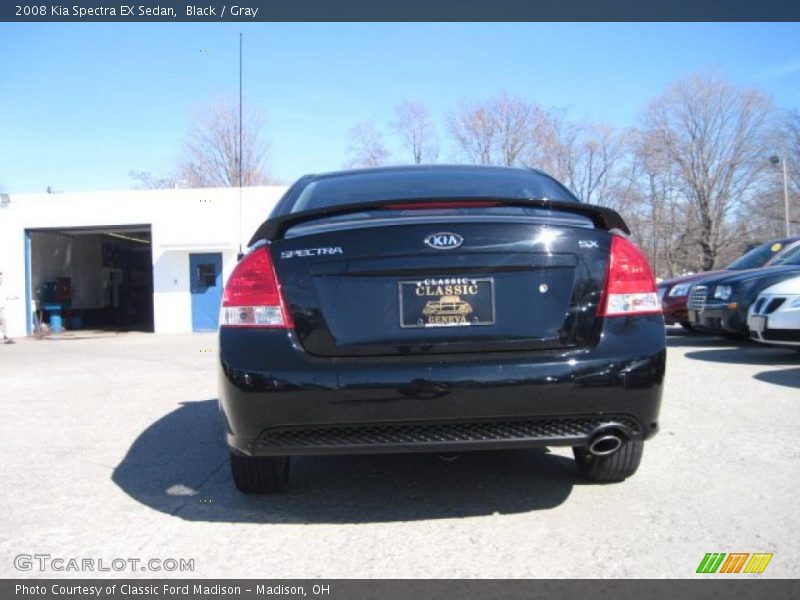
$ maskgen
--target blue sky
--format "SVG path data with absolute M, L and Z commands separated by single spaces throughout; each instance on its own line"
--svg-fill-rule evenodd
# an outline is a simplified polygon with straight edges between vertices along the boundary
M 482 98 L 502 91 L 523 96 L 546 106 L 569 107 L 572 117 L 597 119 L 621 126 L 633 125 L 648 101 L 681 76 L 706 68 L 720 68 L 738 84 L 759 87 L 783 107 L 800 109 L 800 24 L 250 24 L 0 24 L 0 186 L 5 192 L 41 192 L 49 185 L 64 191 L 131 188 L 130 169 L 163 173 L 173 165 L 194 109 L 214 96 L 238 94 L 238 32 L 245 34 L 245 97 L 268 113 L 272 176 L 288 182 L 307 172 L 338 169 L 346 159 L 347 131 L 356 122 L 370 117 L 383 127 L 391 120 L 393 106 L 406 99 L 425 102 L 441 125 L 448 110 L 464 98 Z

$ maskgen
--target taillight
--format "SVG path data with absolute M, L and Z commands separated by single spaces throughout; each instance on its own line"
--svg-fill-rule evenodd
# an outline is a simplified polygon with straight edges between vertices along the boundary
M 269 251 L 264 247 L 260 247 L 244 257 L 235 267 L 224 289 L 220 318 L 220 327 L 239 327 L 289 328 L 293 326 L 291 316 L 288 312 L 280 290 L 280 286 Z
M 658 300 L 656 283 L 647 259 L 637 246 L 625 238 L 614 234 L 611 245 L 608 271 L 603 301 L 598 316 L 612 316 L 661 313 L 661 307 Z

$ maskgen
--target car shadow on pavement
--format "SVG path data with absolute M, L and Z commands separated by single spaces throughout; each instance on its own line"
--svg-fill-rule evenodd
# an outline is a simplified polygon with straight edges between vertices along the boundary
M 774 366 L 798 364 L 798 355 L 796 351 L 790 349 L 776 348 L 748 342 L 739 347 L 730 347 L 687 352 L 685 356 L 691 359 L 732 364 L 740 364 Z
M 719 337 L 711 336 L 694 332 L 690 332 L 680 329 L 667 329 L 666 342 L 668 348 L 673 347 L 723 347 L 740 344 L 742 342 L 750 344 L 747 339 L 737 340 L 731 340 Z
M 792 368 L 794 369 L 789 369 L 774 371 L 765 371 L 758 373 L 753 376 L 754 378 L 765 382 L 788 387 L 800 388 L 800 368 Z
M 112 480 L 132 498 L 156 510 L 193 521 L 273 523 L 355 523 L 401 521 L 519 513 L 556 507 L 565 501 L 574 485 L 581 483 L 572 460 L 540 450 L 519 450 L 465 453 L 453 461 L 445 461 L 434 455 L 426 454 L 302 457 L 293 459 L 290 489 L 283 495 L 249 496 L 236 491 L 230 475 L 227 451 L 216 399 L 185 403 L 148 427 L 136 438 L 125 457 L 113 472 Z

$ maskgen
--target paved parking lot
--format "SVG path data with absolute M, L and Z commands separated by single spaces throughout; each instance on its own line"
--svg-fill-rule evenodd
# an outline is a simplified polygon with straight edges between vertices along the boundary
M 705 552 L 775 552 L 764 577 L 798 577 L 800 546 L 796 490 L 800 489 L 800 353 L 670 331 L 667 383 L 659 435 L 647 445 L 640 473 L 621 485 L 591 485 L 578 478 L 568 451 L 522 451 L 466 454 L 453 463 L 431 456 L 326 457 L 295 460 L 291 493 L 281 497 L 245 497 L 233 489 L 217 414 L 214 335 L 114 334 L 19 342 L 16 346 L 0 346 L 0 392 L 4 415 L 0 445 L 0 577 L 42 576 L 38 571 L 18 572 L 13 558 L 22 553 L 67 558 L 193 558 L 196 571 L 175 576 L 235 577 L 692 577 Z M 48 572 L 44 576 L 93 576 L 89 573 Z

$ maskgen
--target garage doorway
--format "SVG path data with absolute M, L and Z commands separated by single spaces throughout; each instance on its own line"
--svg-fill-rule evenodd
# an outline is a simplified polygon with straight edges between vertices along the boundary
M 153 285 L 152 234 L 150 225 L 130 225 L 125 226 L 55 228 L 28 230 L 30 277 L 29 295 L 34 327 L 42 322 L 55 332 L 67 330 L 136 331 L 152 332 L 154 328 L 153 309 Z
M 222 295 L 222 253 L 190 253 L 190 283 L 192 314 L 192 325 L 193 331 L 215 331 L 218 327 L 220 306 Z

